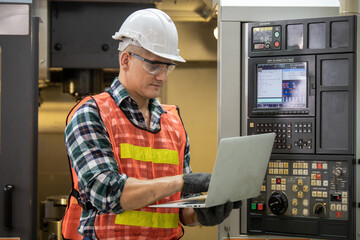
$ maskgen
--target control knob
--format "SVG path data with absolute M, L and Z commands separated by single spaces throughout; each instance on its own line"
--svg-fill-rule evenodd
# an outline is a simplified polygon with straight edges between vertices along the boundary
M 338 167 L 333 170 L 333 174 L 335 175 L 334 181 L 333 182 L 335 186 L 335 191 L 338 191 L 338 179 L 343 173 L 343 169 L 340 167 Z
M 288 201 L 286 197 L 283 193 L 274 192 L 270 197 L 268 201 L 268 205 L 270 210 L 275 214 L 278 215 L 282 215 L 287 209 L 288 205 Z
M 333 174 L 337 177 L 340 177 L 342 175 L 343 171 L 344 170 L 340 167 L 338 167 L 333 170 Z
M 326 208 L 322 203 L 318 203 L 316 204 L 315 204 L 313 208 L 313 212 L 318 215 L 325 215 L 326 213 Z

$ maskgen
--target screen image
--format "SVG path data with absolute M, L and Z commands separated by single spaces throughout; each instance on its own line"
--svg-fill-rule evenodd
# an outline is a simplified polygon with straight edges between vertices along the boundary
M 295 63 L 285 63 L 263 64 L 257 64 L 257 108 L 263 109 L 266 108 L 307 108 L 307 71 L 306 62 L 297 62 Z
M 253 28 L 253 43 L 259 43 L 272 42 L 273 28 L 274 27 L 256 27 L 258 28 Z

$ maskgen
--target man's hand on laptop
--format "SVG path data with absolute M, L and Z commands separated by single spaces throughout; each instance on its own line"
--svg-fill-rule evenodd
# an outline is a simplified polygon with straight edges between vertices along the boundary
M 196 193 L 207 192 L 209 187 L 209 183 L 211 178 L 211 174 L 209 173 L 186 173 L 184 174 L 183 175 L 183 182 L 182 193 L 188 193 L 192 194 Z
M 232 209 L 239 208 L 241 207 L 241 201 L 237 201 L 239 202 L 228 202 L 222 205 L 220 205 L 208 208 L 194 208 L 194 212 L 195 211 L 197 215 L 197 219 L 200 224 L 206 226 L 213 226 L 217 225 L 221 223 L 229 216 Z

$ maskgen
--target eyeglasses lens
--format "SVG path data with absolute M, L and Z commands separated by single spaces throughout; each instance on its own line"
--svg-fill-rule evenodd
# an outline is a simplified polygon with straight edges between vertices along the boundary
M 168 65 L 167 68 L 167 72 L 168 74 L 175 69 L 176 65 Z
M 173 70 L 175 69 L 176 65 L 174 64 L 158 63 L 153 63 L 153 62 L 138 55 L 130 52 L 129 54 L 143 61 L 143 69 L 149 73 L 154 75 L 158 75 L 162 73 L 166 68 L 168 74 Z
M 175 65 L 157 64 L 153 64 L 145 62 L 143 62 L 143 66 L 144 70 L 151 74 L 156 75 L 163 73 L 166 69 L 168 74 L 173 70 L 175 69 Z

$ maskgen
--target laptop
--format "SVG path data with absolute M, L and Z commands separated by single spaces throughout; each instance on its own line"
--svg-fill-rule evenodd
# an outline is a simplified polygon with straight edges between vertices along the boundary
M 224 138 L 220 140 L 216 159 L 207 195 L 203 195 L 196 197 L 179 200 L 161 204 L 151 205 L 148 207 L 175 208 L 206 208 L 218 205 L 223 204 L 229 201 L 233 202 L 247 199 L 259 196 L 275 139 L 275 133 L 268 133 L 264 134 L 236 137 Z

